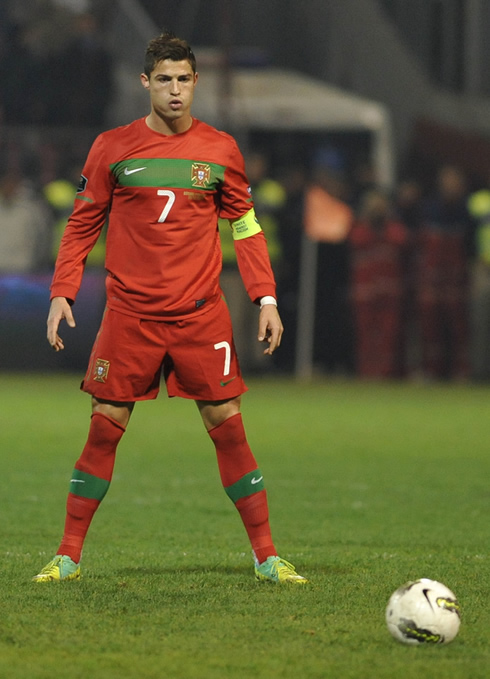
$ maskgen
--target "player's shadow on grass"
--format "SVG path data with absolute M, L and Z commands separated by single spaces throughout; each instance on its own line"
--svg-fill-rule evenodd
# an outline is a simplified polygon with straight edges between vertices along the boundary
M 198 566 L 189 564 L 185 565 L 172 567 L 168 566 L 139 566 L 123 568 L 116 571 L 117 575 L 122 576 L 140 576 L 191 574 L 207 574 L 218 573 L 225 574 L 240 573 L 245 573 L 250 571 L 251 566 L 240 565 L 234 566 L 235 565 L 227 566 L 218 564 L 216 565 L 202 565 Z
M 233 565 L 216 564 L 208 565 L 183 564 L 176 566 L 137 566 L 118 569 L 115 573 L 120 577 L 129 577 L 183 575 L 191 575 L 195 574 L 204 575 L 220 574 L 221 575 L 245 575 L 249 576 L 252 571 L 253 574 L 253 564 Z M 338 575 L 347 575 L 354 572 L 355 568 L 321 566 L 317 565 L 312 565 L 302 569 L 307 576 L 312 574 L 333 576 Z

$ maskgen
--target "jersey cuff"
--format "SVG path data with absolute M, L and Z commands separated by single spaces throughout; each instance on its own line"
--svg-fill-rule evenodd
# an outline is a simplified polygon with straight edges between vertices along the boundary
M 230 222 L 232 231 L 233 239 L 236 240 L 240 240 L 254 235 L 262 231 L 255 214 L 254 208 L 251 208 L 247 213 L 237 220 Z
M 72 306 L 75 301 L 78 292 L 78 288 L 72 285 L 60 284 L 54 283 L 50 289 L 50 301 L 55 297 L 65 297 Z

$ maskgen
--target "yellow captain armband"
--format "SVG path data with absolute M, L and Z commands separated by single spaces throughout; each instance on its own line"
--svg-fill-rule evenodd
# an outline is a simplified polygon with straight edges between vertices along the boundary
M 262 231 L 257 219 L 253 207 L 244 215 L 238 219 L 230 222 L 234 241 L 250 237 Z

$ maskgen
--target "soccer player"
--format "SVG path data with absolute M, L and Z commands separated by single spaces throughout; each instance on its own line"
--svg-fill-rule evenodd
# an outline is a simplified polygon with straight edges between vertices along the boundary
M 92 396 L 92 413 L 88 439 L 73 472 L 68 496 L 65 529 L 57 554 L 34 578 L 37 583 L 78 580 L 83 543 L 94 514 L 107 491 L 111 481 L 117 446 L 126 428 L 136 401 L 156 398 L 163 369 L 168 395 L 194 399 L 215 449 L 223 487 L 238 510 L 252 546 L 257 580 L 305 584 L 292 565 L 278 556 L 271 536 L 264 479 L 245 437 L 239 401 L 246 389 L 236 357 L 229 314 L 220 289 L 221 253 L 217 224 L 218 216 L 229 220 L 243 282 L 252 301 L 260 306 L 257 340 L 268 343 L 264 353 L 271 355 L 280 344 L 283 329 L 275 297 L 275 283 L 263 233 L 257 221 L 242 156 L 233 138 L 192 117 L 191 106 L 198 76 L 195 57 L 187 42 L 167 32 L 149 42 L 141 81 L 150 98 L 150 115 L 97 136 L 83 169 L 74 208 L 62 238 L 51 288 L 51 304 L 47 324 L 47 339 L 56 352 L 65 347 L 58 333 L 60 321 L 76 326 L 72 309 L 81 281 L 85 261 L 107 219 L 106 278 L 107 305 L 81 388 Z

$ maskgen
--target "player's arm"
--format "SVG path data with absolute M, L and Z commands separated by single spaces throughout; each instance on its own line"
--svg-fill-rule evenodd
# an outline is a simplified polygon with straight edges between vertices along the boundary
M 75 327 L 75 322 L 71 306 L 75 300 L 80 286 L 87 257 L 97 240 L 106 221 L 113 190 L 113 179 L 105 159 L 104 145 L 100 137 L 94 143 L 86 161 L 75 200 L 74 208 L 64 232 L 60 245 L 51 287 L 51 304 L 47 321 L 47 340 L 56 351 L 64 350 L 64 343 L 58 333 L 60 322 L 65 319 L 69 327 Z
M 234 142 L 230 154 L 222 190 L 221 215 L 229 220 L 232 232 L 239 271 L 246 290 L 252 301 L 261 306 L 259 318 L 258 340 L 269 344 L 264 354 L 272 354 L 280 344 L 283 331 L 282 323 L 277 309 L 276 294 L 276 285 L 264 234 L 255 215 L 249 183 L 245 171 L 243 156 Z
M 268 343 L 268 347 L 264 350 L 264 354 L 272 354 L 280 344 L 283 331 L 283 327 L 277 307 L 276 294 L 276 284 L 270 261 L 265 237 L 255 215 L 254 209 L 252 208 L 238 220 L 230 220 L 239 270 L 245 287 L 252 301 L 260 305 L 258 336 L 259 341 Z
M 57 332 L 61 321 L 65 319 L 69 327 L 75 327 L 75 321 L 69 301 L 64 297 L 53 297 L 51 303 L 47 321 L 47 338 L 49 343 L 56 352 L 64 349 L 64 342 Z
M 259 317 L 258 340 L 261 342 L 268 342 L 268 347 L 264 350 L 264 354 L 272 354 L 280 345 L 283 332 L 283 327 L 281 319 L 277 309 L 277 303 L 269 301 L 269 297 L 263 297 L 261 301 L 261 308 Z M 270 298 L 272 301 L 274 298 Z
M 87 257 L 98 239 L 106 221 L 114 187 L 114 178 L 110 169 L 105 150 L 104 140 L 99 136 L 93 144 L 82 172 L 81 182 L 75 198 L 73 210 L 62 237 L 56 263 L 55 270 L 51 286 L 51 300 L 55 297 L 64 297 L 74 302 L 76 298 L 81 282 Z

